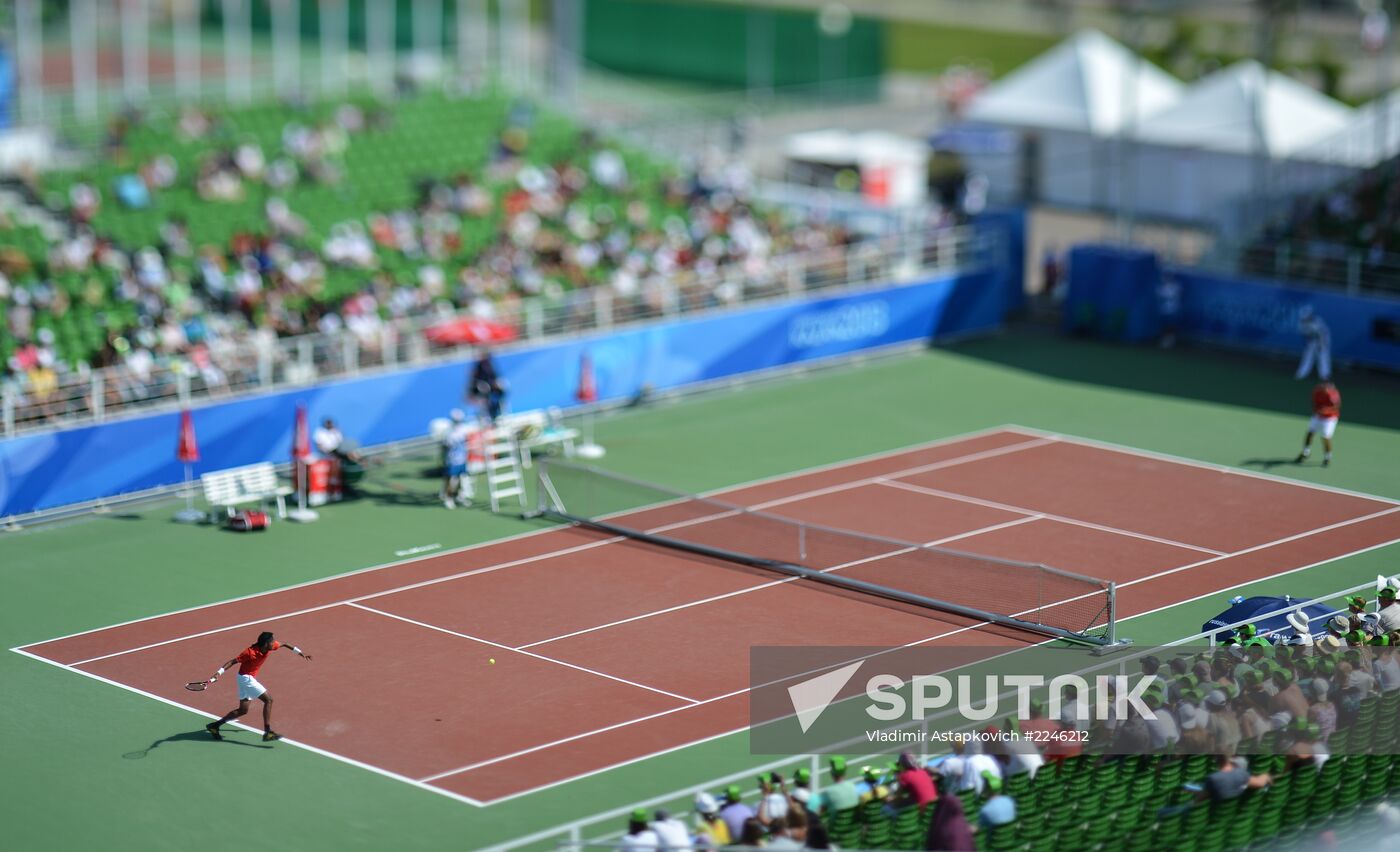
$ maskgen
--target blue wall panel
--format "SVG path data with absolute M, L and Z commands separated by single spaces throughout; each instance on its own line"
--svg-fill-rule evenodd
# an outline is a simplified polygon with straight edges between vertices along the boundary
M 1301 353 L 1305 343 L 1298 326 L 1300 308 L 1310 304 L 1331 330 L 1333 358 L 1400 371 L 1400 339 L 1388 335 L 1385 329 L 1400 329 L 1400 300 L 1348 296 L 1344 293 L 1294 287 L 1278 282 L 1253 279 L 1239 279 L 1175 268 L 1172 273 L 1182 289 L 1181 313 L 1178 326 L 1181 333 L 1201 340 L 1277 352 Z

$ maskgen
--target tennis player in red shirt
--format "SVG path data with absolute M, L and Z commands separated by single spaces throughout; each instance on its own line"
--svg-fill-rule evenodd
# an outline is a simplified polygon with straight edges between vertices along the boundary
M 1322 381 L 1312 391 L 1312 414 L 1302 450 L 1294 463 L 1302 463 L 1309 457 L 1311 444 L 1314 433 L 1320 433 L 1324 452 L 1322 466 L 1327 467 L 1330 463 L 1332 452 L 1332 438 L 1339 419 L 1341 400 L 1339 391 L 1331 381 Z
M 272 632 L 262 632 L 255 643 L 221 666 L 211 682 L 236 663 L 240 665 L 237 677 L 239 705 L 217 721 L 206 725 L 206 730 L 216 739 L 221 739 L 220 726 L 247 714 L 250 701 L 256 698 L 263 702 L 264 733 L 262 740 L 273 741 L 282 738 L 271 728 L 271 716 L 272 698 L 255 677 L 270 653 L 284 646 L 309 661 L 312 656 L 304 653 L 295 645 L 279 643 Z

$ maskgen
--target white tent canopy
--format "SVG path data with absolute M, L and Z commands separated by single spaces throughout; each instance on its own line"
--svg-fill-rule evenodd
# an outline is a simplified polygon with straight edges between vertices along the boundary
M 789 170 L 807 163 L 831 167 L 853 167 L 860 173 L 863 194 L 874 203 L 898 206 L 922 203 L 925 195 L 929 149 L 924 142 L 877 130 L 858 132 L 832 129 L 793 134 L 785 140 L 784 151 Z
M 1107 135 L 1119 132 L 1131 113 L 1140 121 L 1180 100 L 1184 87 L 1182 83 L 1099 31 L 1090 29 L 1081 31 L 984 91 L 972 103 L 966 117 L 973 121 L 1023 127 Z
M 1308 159 L 1362 168 L 1374 166 L 1400 153 L 1400 89 L 1355 110 L 1345 127 L 1313 144 L 1303 153 Z
M 1353 114 L 1350 108 L 1282 74 L 1268 70 L 1254 60 L 1242 60 L 1197 82 L 1178 102 L 1148 117 L 1137 129 L 1136 137 L 1141 141 L 1176 147 L 1195 148 L 1239 154 L 1258 154 L 1273 158 L 1293 156 L 1345 127 Z

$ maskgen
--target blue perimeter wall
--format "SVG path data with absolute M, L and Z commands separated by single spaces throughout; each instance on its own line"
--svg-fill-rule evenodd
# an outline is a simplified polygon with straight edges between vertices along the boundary
M 833 297 L 795 300 L 506 351 L 497 355 L 498 369 L 510 383 L 510 408 L 519 411 L 574 404 L 581 355 L 590 354 L 601 400 L 630 399 L 645 386 L 659 390 L 909 341 L 992 330 L 1001 325 L 1011 299 L 1003 270 L 993 269 Z M 195 474 L 260 462 L 289 460 L 296 404 L 306 403 L 313 428 L 324 416 L 334 417 L 345 435 L 367 446 L 427 435 L 429 421 L 461 405 L 470 361 L 464 360 L 256 396 L 194 409 L 193 417 L 201 455 Z M 179 414 L 168 413 L 0 441 L 0 517 L 127 493 L 182 481 L 184 467 L 175 460 Z
M 1387 339 L 1381 332 L 1385 327 L 1400 328 L 1400 300 L 1351 296 L 1341 292 L 1311 289 L 1268 280 L 1233 278 L 1172 267 L 1170 273 L 1181 286 L 1181 305 L 1177 331 L 1190 337 L 1210 342 L 1301 355 L 1305 343 L 1298 326 L 1300 309 L 1309 304 L 1327 324 L 1331 333 L 1333 359 L 1400 371 L 1400 339 Z
M 1184 267 L 1163 267 L 1150 250 L 1088 244 L 1074 247 L 1070 254 L 1069 291 L 1061 314 L 1064 330 L 1124 342 L 1149 342 L 1168 329 L 1188 339 L 1268 352 L 1301 355 L 1305 342 L 1299 328 L 1299 314 L 1304 306 L 1311 306 L 1331 330 L 1333 360 L 1400 371 L 1400 299 L 1352 296 L 1342 292 L 1295 286 L 1276 281 L 1233 277 Z M 1167 309 L 1174 302 L 1174 316 Z

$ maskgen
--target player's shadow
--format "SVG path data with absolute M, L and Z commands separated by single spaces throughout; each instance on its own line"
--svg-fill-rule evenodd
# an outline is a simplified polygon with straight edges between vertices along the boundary
M 1296 456 L 1289 456 L 1287 457 L 1263 458 L 1254 458 L 1246 459 L 1240 462 L 1239 466 L 1245 468 L 1257 468 L 1261 470 L 1269 470 L 1276 467 L 1283 466 L 1294 466 Z
M 195 732 L 183 732 L 153 741 L 150 745 L 144 748 L 124 753 L 122 757 L 129 760 L 143 759 L 156 749 L 168 743 L 195 742 L 215 744 L 230 744 L 261 749 L 273 749 L 271 745 L 242 741 L 231 736 L 243 733 L 248 733 L 235 728 L 227 727 L 222 729 L 223 739 L 219 741 L 214 741 L 207 731 L 202 730 Z
M 435 490 L 413 491 L 397 483 L 380 483 L 384 488 L 377 487 L 361 488 L 359 494 L 361 498 L 385 505 L 420 506 L 440 505 L 440 501 Z

